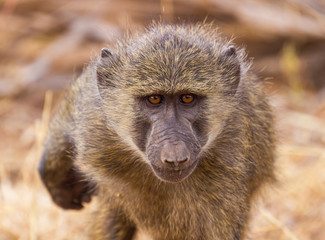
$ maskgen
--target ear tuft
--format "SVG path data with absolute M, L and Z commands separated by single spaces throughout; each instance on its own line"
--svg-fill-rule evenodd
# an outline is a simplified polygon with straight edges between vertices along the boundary
M 223 66 L 224 70 L 222 74 L 223 79 L 229 84 L 230 89 L 229 93 L 231 94 L 235 94 L 237 92 L 237 88 L 239 84 L 241 75 L 241 69 L 240 62 L 237 55 L 237 51 L 235 47 L 236 46 L 231 45 L 221 51 L 220 60 L 220 64 Z
M 104 98 L 108 89 L 114 87 L 115 87 L 115 81 L 116 69 L 119 69 L 119 65 L 121 64 L 118 54 L 115 53 L 107 48 L 102 48 L 101 51 L 101 55 L 96 64 L 96 76 L 97 84 L 99 91 L 100 95 Z

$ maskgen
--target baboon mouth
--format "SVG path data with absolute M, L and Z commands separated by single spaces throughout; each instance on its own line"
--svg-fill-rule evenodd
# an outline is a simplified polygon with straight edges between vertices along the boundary
M 180 182 L 184 180 L 192 174 L 195 169 L 197 165 L 198 161 L 194 161 L 194 163 L 189 166 L 185 168 L 176 167 L 172 168 L 163 167 L 152 164 L 151 165 L 152 168 L 156 176 L 161 180 L 167 182 L 175 183 Z

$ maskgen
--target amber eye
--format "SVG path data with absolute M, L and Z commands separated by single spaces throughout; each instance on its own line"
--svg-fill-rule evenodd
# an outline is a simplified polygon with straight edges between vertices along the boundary
M 147 97 L 148 102 L 154 105 L 160 104 L 162 101 L 162 96 L 160 95 L 152 95 Z
M 180 101 L 185 104 L 188 104 L 193 102 L 195 98 L 195 95 L 193 94 L 184 94 L 180 96 Z

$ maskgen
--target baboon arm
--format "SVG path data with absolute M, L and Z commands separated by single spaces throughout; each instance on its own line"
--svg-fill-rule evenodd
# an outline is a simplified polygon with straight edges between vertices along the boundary
M 82 202 L 89 202 L 92 194 L 94 193 L 94 186 L 90 184 L 74 166 L 74 144 L 71 136 L 75 124 L 72 119 L 73 107 L 73 102 L 69 101 L 69 95 L 73 95 L 73 93 L 69 92 L 68 93 L 51 123 L 45 142 L 44 150 L 39 167 L 39 172 L 42 180 L 50 193 L 53 200 L 56 204 L 65 209 L 82 209 Z

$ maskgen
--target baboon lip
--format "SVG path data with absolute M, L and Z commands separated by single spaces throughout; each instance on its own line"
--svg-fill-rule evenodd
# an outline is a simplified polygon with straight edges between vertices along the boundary
M 175 183 L 180 182 L 184 180 L 193 173 L 197 165 L 198 161 L 197 160 L 187 167 L 183 168 L 171 168 L 163 167 L 152 164 L 151 165 L 152 168 L 156 176 L 163 181 L 168 182 Z

